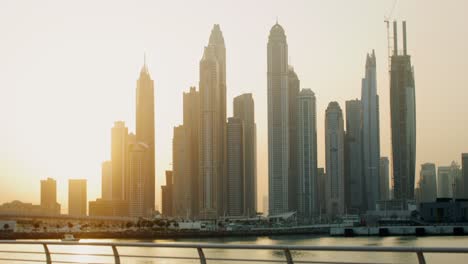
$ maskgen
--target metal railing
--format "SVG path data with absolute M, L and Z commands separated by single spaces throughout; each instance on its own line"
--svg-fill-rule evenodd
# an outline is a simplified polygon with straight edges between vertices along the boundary
M 49 241 L 26 241 L 0 240 L 0 253 L 7 254 L 20 254 L 25 255 L 40 254 L 44 256 L 43 260 L 20 258 L 9 258 L 1 256 L 0 261 L 12 261 L 47 263 L 47 264 L 58 263 L 91 263 L 87 262 L 56 260 L 51 257 L 55 256 L 77 256 L 108 257 L 113 258 L 115 264 L 120 264 L 122 258 L 168 259 L 177 260 L 195 260 L 205 264 L 209 261 L 216 264 L 220 261 L 227 262 L 251 262 L 285 263 L 289 264 L 298 263 L 356 263 L 354 262 L 339 262 L 335 261 L 331 262 L 312 260 L 294 260 L 291 252 L 317 251 L 340 252 L 376 252 L 399 253 L 415 253 L 419 264 L 426 264 L 424 253 L 452 253 L 450 254 L 464 253 L 468 254 L 468 247 L 464 248 L 444 247 L 397 247 L 375 246 L 304 246 L 274 245 L 240 244 L 182 243 L 155 243 L 139 242 L 135 243 L 115 242 L 71 242 Z M 205 256 L 205 249 L 246 250 L 271 250 L 284 252 L 283 260 L 279 259 L 261 259 L 229 258 L 209 257 Z M 191 249 L 196 250 L 198 257 L 171 256 L 144 255 L 132 254 L 120 254 L 117 248 L 168 248 Z M 112 249 L 112 254 L 84 253 L 58 252 L 54 252 L 50 250 L 50 246 L 83 246 L 106 247 Z M 43 247 L 43 251 L 2 250 L 1 245 L 34 245 Z M 92 264 L 103 264 L 96 262 Z

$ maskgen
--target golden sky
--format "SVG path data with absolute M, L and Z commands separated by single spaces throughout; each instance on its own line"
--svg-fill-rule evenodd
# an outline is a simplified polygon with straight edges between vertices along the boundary
M 135 95 L 136 81 L 146 53 L 149 70 L 155 82 L 157 199 L 159 205 L 160 184 L 164 184 L 164 171 L 171 168 L 172 128 L 182 122 L 182 93 L 198 83 L 198 64 L 214 23 L 220 23 L 225 39 L 227 52 L 227 85 L 228 117 L 232 112 L 232 98 L 242 93 L 253 92 L 256 108 L 258 151 L 259 203 L 267 189 L 267 161 L 266 48 L 268 33 L 277 18 L 286 30 L 290 60 L 301 81 L 301 88 L 311 88 L 317 96 L 319 166 L 324 166 L 324 112 L 329 101 L 336 100 L 344 110 L 344 100 L 359 98 L 366 54 L 375 48 L 377 59 L 378 91 L 380 95 L 381 156 L 390 156 L 390 134 L 386 30 L 384 18 L 391 10 L 394 0 L 330 1 L 247 1 L 19 1 L 7 0 L 0 2 L 0 132 L 0 203 L 17 199 L 39 204 L 39 180 L 50 176 L 58 180 L 58 197 L 63 209 L 67 208 L 68 178 L 88 178 L 88 198 L 93 199 L 100 196 L 101 184 L 100 163 L 110 158 L 110 130 L 115 120 L 124 120 L 132 132 L 135 126 Z M 421 162 L 434 162 L 438 165 L 448 165 L 452 160 L 459 161 L 461 152 L 468 152 L 468 73 L 468 1 L 445 1 L 409 0 L 398 2 L 393 13 L 393 19 L 407 19 L 408 47 L 415 70 L 417 119 L 417 175 Z

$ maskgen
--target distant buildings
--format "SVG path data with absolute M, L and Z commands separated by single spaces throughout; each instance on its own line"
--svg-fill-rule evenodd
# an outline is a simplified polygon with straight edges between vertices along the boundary
M 300 195 L 299 177 L 298 158 L 299 158 L 298 139 L 298 110 L 298 99 L 300 87 L 300 81 L 292 66 L 288 66 L 288 82 L 287 86 L 288 92 L 288 125 L 289 147 L 289 161 L 288 184 L 288 211 L 299 211 Z
M 162 186 L 161 185 L 162 199 L 162 203 L 161 201 L 162 207 L 162 215 L 166 217 L 170 217 L 173 216 L 173 178 L 172 171 L 167 171 L 165 172 L 166 180 L 166 184 Z
M 148 196 L 148 186 L 152 183 L 149 177 L 151 169 L 150 168 L 151 161 L 150 159 L 149 146 L 142 142 L 138 142 L 129 146 L 128 175 L 128 199 L 126 200 L 129 204 L 129 216 L 134 217 L 139 217 L 150 216 L 154 210 L 154 205 L 151 205 L 151 201 Z
M 70 179 L 69 182 L 68 205 L 68 214 L 72 216 L 87 216 L 87 180 L 83 179 Z
M 174 190 L 172 194 L 173 202 L 173 216 L 184 217 L 190 217 L 191 213 L 191 184 L 190 175 L 186 172 L 187 165 L 191 164 L 187 158 L 187 154 L 186 149 L 187 143 L 185 129 L 183 125 L 179 125 L 181 126 L 174 127 L 173 142 L 173 186 Z
M 226 52 L 223 35 L 218 24 L 213 26 L 208 45 L 204 50 L 203 56 L 200 62 L 200 80 L 199 84 L 200 94 L 200 150 L 200 173 L 199 177 L 200 191 L 200 217 L 204 219 L 213 219 L 225 214 L 226 205 L 226 169 L 225 165 L 226 157 L 226 65 Z
M 309 89 L 302 89 L 297 97 L 297 115 L 296 119 L 297 125 L 297 141 L 295 144 L 297 147 L 296 161 L 292 160 L 290 161 L 297 164 L 297 190 L 293 193 L 297 193 L 297 210 L 299 221 L 309 222 L 319 214 L 319 199 L 318 195 L 317 156 L 317 146 L 316 101 L 315 94 Z
M 284 30 L 277 22 L 271 29 L 267 47 L 267 66 L 268 122 L 268 150 L 269 214 L 274 215 L 288 212 L 289 198 L 288 192 L 289 188 L 289 154 L 289 117 L 288 62 L 288 47 Z
M 245 169 L 244 134 L 243 123 L 241 119 L 233 117 L 228 119 L 227 128 L 227 216 L 243 216 L 245 212 Z
M 89 216 L 106 216 L 125 217 L 129 217 L 129 205 L 127 201 L 121 200 L 108 200 L 98 199 L 95 201 L 89 201 Z
M 420 177 L 419 181 L 420 195 L 420 201 L 423 202 L 433 202 L 436 200 L 437 196 L 437 188 L 436 169 L 435 164 L 431 163 L 426 163 L 421 165 Z
M 318 197 L 318 205 L 319 207 L 318 212 L 320 216 L 326 213 L 326 205 L 327 207 L 326 198 L 326 194 L 327 176 L 325 172 L 324 168 L 318 168 L 317 171 L 317 187 L 318 193 L 317 191 Z
M 345 186 L 344 190 L 346 199 L 346 207 L 348 212 L 358 214 L 365 211 L 366 205 L 366 198 L 369 199 L 369 194 L 365 193 L 366 187 L 366 182 L 363 177 L 364 173 L 363 166 L 363 146 L 362 127 L 363 121 L 362 104 L 360 100 L 354 100 L 346 101 L 346 123 L 345 146 L 344 144 L 345 152 Z
M 390 194 L 389 179 L 390 181 L 389 166 L 389 161 L 388 157 L 380 157 L 380 164 L 379 175 L 380 179 L 379 182 L 379 200 L 387 200 L 391 199 Z
M 233 114 L 235 118 L 239 118 L 242 122 L 244 134 L 243 133 L 244 163 L 244 214 L 247 216 L 255 216 L 257 211 L 257 162 L 256 133 L 255 110 L 253 97 L 251 93 L 247 93 L 235 97 L 233 103 Z
M 345 182 L 344 175 L 344 128 L 342 110 L 337 102 L 330 102 L 326 111 L 325 125 L 326 169 L 327 178 L 326 187 L 326 204 L 327 202 L 326 210 L 329 217 L 333 218 L 343 214 L 345 209 L 345 199 L 344 186 Z
M 372 53 L 367 55 L 365 70 L 365 76 L 362 80 L 361 100 L 362 104 L 362 169 L 364 177 L 365 201 L 365 208 L 369 210 L 375 210 L 376 202 L 381 198 L 379 193 L 380 183 L 379 171 L 380 155 L 380 133 L 379 110 L 379 97 L 377 93 L 376 60 L 374 50 Z
M 393 54 L 391 58 L 390 83 L 390 102 L 391 124 L 392 151 L 393 157 L 394 199 L 403 201 L 414 199 L 415 174 L 416 141 L 416 122 L 415 99 L 415 87 L 413 66 L 411 64 L 411 57 L 407 54 L 406 35 L 406 23 L 404 20 L 403 25 L 403 54 L 399 53 L 398 49 L 397 28 L 397 22 L 393 23 L 394 38 Z
M 55 180 L 51 178 L 47 178 L 46 180 L 41 180 L 41 201 L 40 205 L 42 209 L 43 213 L 50 214 L 59 214 L 61 213 L 60 208 L 61 210 L 61 207 L 59 203 L 57 203 L 57 189 L 56 182 Z

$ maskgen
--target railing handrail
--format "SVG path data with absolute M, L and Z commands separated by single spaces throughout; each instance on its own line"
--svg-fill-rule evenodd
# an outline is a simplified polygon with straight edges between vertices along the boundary
M 199 260 L 201 264 L 206 264 L 207 260 L 220 261 L 237 261 L 248 262 L 257 261 L 264 262 L 266 261 L 291 264 L 298 263 L 309 263 L 302 260 L 294 261 L 291 251 L 310 251 L 373 252 L 416 253 L 419 264 L 426 264 L 424 253 L 468 253 L 468 247 L 403 247 L 399 246 L 395 247 L 383 246 L 318 246 L 296 245 L 234 244 L 204 243 L 166 243 L 144 242 L 86 242 L 64 241 L 29 240 L 20 241 L 12 240 L 0 240 L 0 245 L 40 245 L 44 248 L 45 261 L 47 264 L 58 263 L 70 263 L 58 260 L 52 261 L 52 255 L 73 255 L 73 253 L 55 252 L 51 252 L 49 246 L 59 245 L 70 246 L 87 246 L 110 247 L 112 250 L 112 255 L 106 254 L 109 257 L 114 257 L 114 264 L 121 264 L 121 258 L 133 257 L 131 258 L 166 258 L 179 259 L 184 258 L 179 256 L 152 256 L 119 254 L 118 248 L 126 247 L 167 248 L 180 248 L 195 249 L 198 254 L 198 258 L 188 257 L 183 257 L 186 259 Z M 205 256 L 204 249 L 272 250 L 278 250 L 283 252 L 285 260 L 273 260 L 226 258 L 209 258 Z M 12 261 L 16 260 L 27 261 L 23 259 L 0 258 L 0 260 Z M 24 252 L 22 253 L 31 254 L 41 254 L 41 252 Z M 88 256 L 103 256 L 103 254 L 91 254 Z M 13 251 L 0 251 L 3 253 L 16 253 Z M 332 262 L 335 263 L 353 263 L 351 262 Z M 30 261 L 39 261 L 30 259 Z
M 221 249 L 232 249 L 255 250 L 279 250 L 316 251 L 338 251 L 361 252 L 365 251 L 372 252 L 411 252 L 440 253 L 468 253 L 468 247 L 413 247 L 391 246 L 317 246 L 295 245 L 277 245 L 255 244 L 231 244 L 209 243 L 168 243 L 146 242 L 96 242 L 52 241 L 36 240 L 30 241 L 0 240 L 0 244 L 16 244 L 39 245 L 66 245 L 70 246 L 75 245 L 85 246 L 132 247 L 144 247 L 167 248 L 186 248 Z

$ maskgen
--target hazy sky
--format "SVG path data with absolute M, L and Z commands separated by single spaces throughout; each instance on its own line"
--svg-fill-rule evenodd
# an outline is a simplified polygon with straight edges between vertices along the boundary
M 232 97 L 247 92 L 253 93 L 256 106 L 258 152 L 259 202 L 267 189 L 267 161 L 266 48 L 269 31 L 277 18 L 286 31 L 290 60 L 301 81 L 301 88 L 311 88 L 317 96 L 319 166 L 324 166 L 324 112 L 329 101 L 337 100 L 344 111 L 344 100 L 359 98 L 366 54 L 375 48 L 377 59 L 378 91 L 380 95 L 381 156 L 390 156 L 390 134 L 386 29 L 384 18 L 390 11 L 394 1 L 270 1 L 27 1 L 5 0 L 0 2 L 0 135 L 0 203 L 16 199 L 39 204 L 40 179 L 52 177 L 58 180 L 58 198 L 63 208 L 67 208 L 68 178 L 88 178 L 88 196 L 90 200 L 100 196 L 101 184 L 100 163 L 110 158 L 110 130 L 115 120 L 124 120 L 132 132 L 135 127 L 135 88 L 145 51 L 151 75 L 155 82 L 157 199 L 160 204 L 160 185 L 164 183 L 164 171 L 171 168 L 173 127 L 182 123 L 182 93 L 194 85 L 198 87 L 199 61 L 214 23 L 220 24 L 225 39 L 227 55 L 227 85 L 228 117 L 232 112 Z M 417 120 L 417 175 L 421 162 L 434 162 L 438 165 L 448 164 L 453 160 L 460 161 L 460 152 L 468 152 L 468 73 L 468 1 L 409 1 L 399 1 L 393 13 L 393 19 L 407 19 L 408 47 L 415 69 Z

